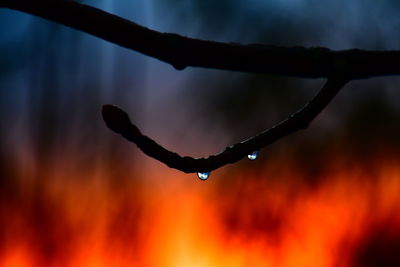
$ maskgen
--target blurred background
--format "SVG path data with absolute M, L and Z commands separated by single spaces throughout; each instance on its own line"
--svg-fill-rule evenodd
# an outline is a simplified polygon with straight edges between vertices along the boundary
M 324 79 L 308 80 L 195 68 L 178 71 L 166 64 L 75 30 L 15 11 L 0 9 L 0 146 L 0 266 L 399 266 L 400 232 L 400 139 L 400 77 L 384 77 L 350 82 L 308 129 L 285 138 L 262 150 L 257 161 L 244 160 L 213 172 L 207 182 L 200 181 L 195 174 L 183 174 L 147 157 L 132 144 L 110 131 L 103 123 L 100 112 L 103 104 L 115 104 L 125 109 L 142 132 L 172 151 L 196 157 L 218 153 L 226 147 L 254 135 L 280 121 L 306 103 L 323 85 Z M 314 0 L 225 0 L 215 1 L 193 0 L 82 1 L 83 2 L 161 32 L 172 32 L 196 38 L 238 43 L 265 43 L 286 46 L 322 46 L 334 49 L 396 50 L 400 48 L 400 2 L 393 0 L 318 1 Z

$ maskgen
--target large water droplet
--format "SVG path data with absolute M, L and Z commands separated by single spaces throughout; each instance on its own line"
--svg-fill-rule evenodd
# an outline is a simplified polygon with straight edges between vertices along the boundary
M 257 159 L 259 152 L 257 151 L 255 151 L 253 152 L 247 156 L 249 160 L 253 160 Z
M 210 172 L 200 173 L 201 172 L 197 173 L 198 178 L 202 180 L 207 180 L 209 178 L 210 174 Z

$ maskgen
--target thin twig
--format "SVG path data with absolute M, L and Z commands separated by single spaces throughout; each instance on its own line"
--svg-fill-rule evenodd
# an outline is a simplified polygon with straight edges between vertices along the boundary
M 74 1 L 60 0 L 0 0 L 0 6 L 24 12 L 56 22 L 87 33 L 170 64 L 177 69 L 183 69 L 188 66 L 229 70 L 246 72 L 310 78 L 327 78 L 339 72 L 344 74 L 351 79 L 369 78 L 375 76 L 400 75 L 400 51 L 368 51 L 355 49 L 338 51 L 332 51 L 326 48 L 318 47 L 311 48 L 299 47 L 281 47 L 270 45 L 256 44 L 244 45 L 233 43 L 226 43 L 193 39 L 171 33 L 163 33 L 152 30 L 122 18 L 103 11 Z
M 346 83 L 347 80 L 340 78 L 333 78 L 328 80 L 316 96 L 301 109 L 283 121 L 269 129 L 249 139 L 226 148 L 223 152 L 204 158 L 183 157 L 174 152 L 168 150 L 163 147 L 148 137 L 143 135 L 137 127 L 132 124 L 126 112 L 116 106 L 110 105 L 104 105 L 102 111 L 103 118 L 107 126 L 115 132 L 120 134 L 128 140 L 134 143 L 147 155 L 165 164 L 171 168 L 177 169 L 186 173 L 203 173 L 210 172 L 227 164 L 236 162 L 255 151 L 257 151 L 289 134 L 308 127 L 313 120 L 329 103 Z

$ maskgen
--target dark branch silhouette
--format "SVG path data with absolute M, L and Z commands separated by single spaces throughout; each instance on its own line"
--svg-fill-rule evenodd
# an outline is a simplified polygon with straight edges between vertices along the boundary
M 301 109 L 280 123 L 254 137 L 226 148 L 223 152 L 204 158 L 183 157 L 166 149 L 148 137 L 143 135 L 137 127 L 132 124 L 126 112 L 115 106 L 111 105 L 104 105 L 102 112 L 103 118 L 109 128 L 115 132 L 120 134 L 128 140 L 136 144 L 145 154 L 162 162 L 171 168 L 177 169 L 186 173 L 208 173 L 229 163 L 234 163 L 240 160 L 244 157 L 276 141 L 289 134 L 308 127 L 313 120 L 330 102 L 344 85 L 346 80 L 339 78 L 333 78 L 328 80 L 324 86 L 314 98 Z
M 400 74 L 400 51 L 365 51 L 356 49 L 339 51 L 332 51 L 326 48 L 318 47 L 313 48 L 295 47 L 280 47 L 271 45 L 257 44 L 244 45 L 233 43 L 225 43 L 188 38 L 172 33 L 161 33 L 147 28 L 122 18 L 92 7 L 72 1 L 62 0 L 0 0 L 0 6 L 24 12 L 50 20 L 90 34 L 140 53 L 153 57 L 170 64 L 179 70 L 189 66 L 278 75 L 308 78 L 327 78 L 337 73 L 341 73 L 352 79 L 358 79 L 379 76 Z
M 171 33 L 161 33 L 147 28 L 122 18 L 92 7 L 72 1 L 64 0 L 0 0 L 0 6 L 20 11 L 53 21 L 87 33 L 170 64 L 180 71 L 189 66 L 228 70 L 235 71 L 307 78 L 328 78 L 327 82 L 315 98 L 298 111 L 285 120 L 271 128 L 247 140 L 229 147 L 219 154 L 203 158 L 183 157 L 164 148 L 151 139 L 143 135 L 137 127 L 131 123 L 129 117 L 123 110 L 111 105 L 104 106 L 102 111 L 103 117 L 108 127 L 133 142 L 146 154 L 164 163 L 168 166 L 187 173 L 196 172 L 209 172 L 227 164 L 236 162 L 247 155 L 264 147 L 297 130 L 306 128 L 313 119 L 324 109 L 342 87 L 350 80 L 367 78 L 377 76 L 400 75 L 400 51 L 368 51 L 356 49 L 336 51 L 320 47 L 307 48 L 303 47 L 283 47 L 261 44 L 248 44 L 248 45 L 201 40 L 186 37 Z

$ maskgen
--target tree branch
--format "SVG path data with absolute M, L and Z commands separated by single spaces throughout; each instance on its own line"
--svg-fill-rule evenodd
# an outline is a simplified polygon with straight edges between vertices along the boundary
M 111 105 L 104 105 L 102 111 L 103 119 L 108 127 L 115 132 L 120 134 L 128 140 L 134 143 L 147 155 L 167 165 L 168 167 L 177 169 L 186 173 L 208 173 L 227 164 L 236 162 L 255 151 L 257 151 L 289 134 L 308 127 L 308 126 L 314 119 L 329 103 L 346 83 L 348 81 L 343 78 L 333 78 L 328 80 L 316 96 L 301 109 L 283 121 L 269 129 L 249 139 L 226 148 L 223 152 L 204 158 L 183 157 L 174 152 L 169 151 L 148 137 L 143 135 L 137 127 L 132 124 L 126 112 L 115 106 Z
M 247 45 L 201 40 L 186 37 L 171 33 L 163 33 L 152 30 L 122 18 L 92 7 L 69 0 L 0 0 L 0 6 L 28 13 L 87 33 L 170 64 L 180 71 L 189 66 L 219 69 L 244 72 L 257 73 L 308 78 L 328 78 L 327 82 L 315 98 L 302 108 L 284 121 L 252 138 L 227 148 L 221 153 L 204 158 L 183 157 L 164 148 L 151 139 L 143 135 L 137 127 L 131 123 L 127 114 L 122 110 L 114 106 L 108 105 L 104 106 L 102 111 L 103 117 L 108 127 L 133 142 L 146 154 L 162 162 L 168 166 L 187 173 L 196 172 L 206 173 L 216 169 L 226 164 L 236 162 L 247 155 L 264 147 L 297 130 L 306 128 L 309 124 L 328 104 L 347 81 L 385 75 L 400 75 L 400 51 L 368 51 L 356 49 L 335 51 L 320 47 L 309 48 L 301 47 L 282 47 L 260 44 L 251 44 Z
M 183 69 L 188 66 L 210 68 L 246 72 L 310 78 L 327 78 L 338 73 L 344 74 L 351 79 L 357 79 L 388 75 L 400 75 L 400 51 L 365 51 L 356 49 L 339 51 L 332 51 L 326 48 L 282 47 L 258 44 L 243 45 L 234 43 L 225 43 L 188 38 L 172 33 L 162 33 L 146 28 L 135 23 L 92 7 L 72 1 L 62 0 L 0 0 L 0 7 L 5 7 L 38 16 L 73 28 L 87 33 L 170 64 L 177 69 Z

